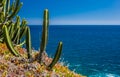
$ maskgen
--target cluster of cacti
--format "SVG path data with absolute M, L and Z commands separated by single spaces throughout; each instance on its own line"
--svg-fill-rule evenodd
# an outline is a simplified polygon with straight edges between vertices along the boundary
M 10 0 L 0 0 L 0 42 L 5 42 L 8 48 L 11 52 L 13 55 L 17 56 L 21 56 L 21 54 L 13 48 L 16 46 L 21 46 L 26 43 L 26 47 L 28 56 L 28 59 L 31 59 L 32 58 L 31 39 L 30 29 L 27 25 L 27 21 L 23 19 L 21 23 L 20 22 L 20 17 L 15 15 L 17 15 L 17 14 L 20 9 L 22 5 L 19 0 L 17 0 L 10 5 Z M 43 60 L 43 54 L 47 53 L 46 52 L 46 47 L 48 39 L 48 33 L 49 17 L 48 11 L 47 8 L 44 12 L 43 23 L 42 34 L 40 47 L 40 51 L 38 57 L 38 59 L 40 63 L 44 63 Z M 53 61 L 47 66 L 49 69 L 53 69 L 51 68 L 56 64 L 60 57 L 62 49 L 62 42 L 60 42 L 57 49 L 55 56 L 53 59 Z M 16 16 L 16 20 L 17 21 L 13 21 L 13 20 L 15 17 Z M 24 41 L 22 42 L 23 39 L 21 38 L 26 37 Z
M 10 0 L 0 0 L 0 40 L 1 38 L 0 42 L 4 42 L 3 35 L 4 34 L 2 30 L 3 25 L 7 25 L 6 26 L 8 29 L 9 34 L 12 41 L 15 45 L 19 44 L 20 43 L 20 39 L 21 39 L 23 35 L 22 36 L 23 32 L 22 31 L 24 30 L 23 26 L 24 28 L 27 24 L 27 21 L 23 19 L 21 24 L 20 21 L 20 17 L 18 16 L 16 16 L 19 11 L 22 6 L 22 2 L 21 4 L 19 0 L 15 0 L 10 6 Z M 16 17 L 16 21 L 14 21 L 14 18 Z
M 21 41 L 22 37 L 24 37 L 26 33 L 27 21 L 23 19 L 21 24 L 20 21 L 20 17 L 18 16 L 16 16 L 22 6 L 22 3 L 20 3 L 20 0 L 15 0 L 11 5 L 10 0 L 0 0 L 0 42 L 5 42 L 8 48 L 12 53 L 12 54 L 16 56 L 20 56 L 20 54 L 13 48 L 17 45 L 21 45 L 25 44 L 25 41 L 24 43 Z M 16 19 L 16 20 L 14 19 L 15 17 Z
M 29 39 L 30 39 L 30 34 L 29 37 L 22 42 L 22 41 L 21 39 L 27 35 L 29 31 L 29 27 L 27 26 L 27 22 L 24 18 L 21 23 L 20 21 L 20 17 L 18 16 L 16 16 L 22 6 L 22 3 L 20 3 L 20 0 L 15 0 L 11 5 L 10 0 L 0 0 L 0 42 L 5 42 L 8 48 L 11 52 L 12 54 L 16 56 L 20 56 L 20 54 L 13 48 L 16 46 L 21 46 L 25 44 L 26 40 Z M 28 45 L 29 43 L 26 43 L 27 45 L 26 45 L 27 51 L 28 51 L 32 50 L 30 49 L 30 45 Z M 15 17 L 16 19 L 16 20 L 14 19 Z M 28 40 L 27 42 L 29 42 Z M 29 54 L 30 56 L 30 53 Z

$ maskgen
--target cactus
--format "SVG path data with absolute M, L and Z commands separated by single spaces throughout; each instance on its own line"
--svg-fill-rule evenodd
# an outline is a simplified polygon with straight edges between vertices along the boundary
M 62 44 L 63 46 L 62 42 L 59 42 L 59 44 L 56 52 L 52 62 L 51 63 L 48 67 L 48 69 L 50 69 L 51 70 L 55 64 L 56 64 L 60 57 L 62 50 Z
M 24 41 L 17 45 L 17 46 L 22 47 L 26 42 L 26 40 L 24 40 Z
M 24 36 L 25 36 L 27 30 L 27 26 L 23 26 L 25 27 L 21 27 L 20 38 L 20 39 Z
M 15 44 L 19 44 L 20 40 L 20 27 L 18 27 L 16 31 L 15 36 L 13 41 Z
M 45 52 L 46 46 L 48 39 L 48 27 L 49 21 L 48 10 L 46 8 L 44 11 L 43 24 L 42 35 L 40 49 L 39 60 L 40 64 L 42 59 L 42 54 Z
M 3 29 L 5 40 L 5 42 L 8 48 L 11 52 L 13 55 L 18 56 L 19 56 L 19 54 L 14 48 L 11 40 L 6 26 L 4 24 Z
M 14 25 L 14 23 L 12 23 L 9 27 L 9 34 L 11 38 L 13 37 Z
M 9 30 L 10 32 L 9 33 L 10 33 L 10 37 L 13 38 L 17 28 L 15 28 L 15 26 L 20 26 L 20 17 L 18 16 L 16 17 L 16 22 L 13 22 L 13 20 L 12 20 L 16 15 L 17 14 L 22 6 L 22 3 L 20 3 L 20 0 L 15 0 L 13 3 L 10 3 L 10 0 L 2 0 L 0 1 L 0 39 L 4 37 L 1 36 L 1 34 L 3 34 L 3 32 L 2 32 L 2 27 L 3 25 L 6 25 L 7 28 L 9 26 Z M 12 25 L 6 25 L 6 23 L 10 22 Z M 12 39 L 12 41 L 16 39 Z M 10 28 L 13 28 L 10 30 Z M 1 40 L 1 42 L 4 42 Z M 14 24 L 14 26 L 12 26 Z M 25 23 L 24 25 L 26 25 Z M 10 26 L 12 26 L 12 27 L 10 27 Z M 12 4 L 10 5 L 10 4 Z M 22 23 L 21 23 L 22 24 Z M 13 29 L 14 28 L 14 29 Z M 15 30 L 14 29 L 15 29 Z
M 10 8 L 10 0 L 7 0 L 6 3 L 6 17 L 8 15 Z
M 8 20 L 11 20 L 19 11 L 23 4 L 24 3 L 20 3 L 20 0 L 16 0 L 15 7 L 13 10 L 14 10 L 12 14 L 8 17 Z M 13 7 L 14 7 L 14 6 L 13 5 Z
M 28 59 L 31 59 L 32 57 L 32 51 L 31 40 L 30 29 L 27 25 L 27 21 L 23 19 L 21 23 L 20 22 L 20 18 L 21 17 L 15 15 L 18 15 L 17 14 L 22 6 L 22 3 L 20 3 L 20 0 L 16 0 L 12 3 L 11 4 L 10 0 L 0 0 L 0 42 L 5 42 L 8 48 L 11 52 L 13 55 L 17 56 L 21 56 L 14 48 L 14 46 L 20 46 L 26 43 L 26 47 L 28 56 Z M 48 32 L 49 18 L 49 14 L 47 9 L 44 10 L 43 23 L 42 34 L 40 47 L 40 51 L 38 57 L 40 58 L 38 58 L 40 63 L 44 62 L 44 56 L 46 56 L 45 51 L 46 51 L 46 47 L 48 39 Z M 53 59 L 53 60 L 48 67 L 50 69 L 52 69 L 55 64 L 56 64 L 60 57 L 62 50 L 62 42 L 60 42 L 58 46 L 57 50 Z M 21 39 L 25 36 L 26 36 L 25 40 L 22 42 L 21 43 Z M 16 16 L 16 20 L 17 21 L 13 21 L 13 18 Z
M 42 60 L 45 60 L 43 59 L 45 55 L 46 46 L 48 39 L 48 29 L 49 21 L 48 12 L 47 8 L 44 12 L 44 18 L 43 22 L 42 35 L 41 43 L 39 57 L 39 62 L 42 63 Z M 55 64 L 56 64 L 60 57 L 62 49 L 62 42 L 59 43 L 59 44 L 54 58 L 50 65 L 49 64 L 48 69 L 52 69 Z
M 26 46 L 28 54 L 28 59 L 32 58 L 32 54 L 31 43 L 31 38 L 30 31 L 29 27 L 27 27 L 26 36 Z

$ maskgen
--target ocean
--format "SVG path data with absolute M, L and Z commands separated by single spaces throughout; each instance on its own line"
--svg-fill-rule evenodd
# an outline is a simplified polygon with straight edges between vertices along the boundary
M 88 77 L 120 77 L 120 26 L 112 25 L 79 25 L 57 25 L 51 26 L 50 24 L 49 29 L 49 36 L 47 48 L 46 50 L 49 56 L 52 57 L 53 57 L 57 47 L 59 41 L 63 41 L 63 49 L 61 58 L 60 62 L 61 61 L 66 65 L 72 70 L 80 74 L 85 75 Z M 42 26 L 30 25 L 31 31 L 32 41 L 32 45 L 33 49 L 39 50 L 40 46 L 40 42 L 42 29 Z

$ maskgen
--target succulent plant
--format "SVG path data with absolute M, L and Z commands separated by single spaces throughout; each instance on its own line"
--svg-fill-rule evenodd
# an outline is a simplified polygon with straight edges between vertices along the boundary
M 46 47 L 48 39 L 48 33 L 49 19 L 49 14 L 48 9 L 45 9 L 44 11 L 43 22 L 42 33 L 41 42 L 40 49 L 39 58 L 39 62 L 44 64 L 46 64 L 41 61 L 45 59 L 41 59 L 43 58 L 44 58 L 44 57 L 46 54 L 45 50 L 46 52 Z M 56 64 L 59 59 L 61 55 L 62 49 L 62 42 L 60 42 L 57 49 L 56 53 L 53 60 L 49 66 L 48 65 L 48 69 L 52 69 L 55 64 Z
M 59 44 L 54 57 L 52 62 L 51 63 L 48 67 L 50 70 L 52 69 L 55 64 L 56 64 L 59 59 L 61 55 L 62 49 L 62 44 L 63 46 L 62 42 L 59 42 Z
M 20 16 L 16 16 L 20 9 L 22 6 L 22 2 L 21 4 L 20 0 L 16 0 L 12 3 L 10 3 L 10 0 L 0 0 L 0 41 L 1 43 L 5 42 L 9 50 L 16 56 L 18 56 L 19 53 L 13 48 L 16 46 L 20 46 L 26 43 L 25 39 L 23 42 L 21 41 L 23 37 L 27 36 L 26 35 L 27 27 L 27 22 L 24 18 L 21 23 L 20 20 Z M 12 20 L 16 17 L 16 22 L 14 19 L 14 21 Z
M 32 54 L 31 43 L 31 36 L 29 27 L 27 27 L 26 36 L 26 46 L 28 54 L 28 59 L 31 59 L 32 58 Z
M 42 58 L 42 54 L 45 53 L 47 43 L 48 39 L 48 28 L 49 20 L 49 16 L 48 9 L 45 9 L 44 12 L 43 21 L 42 34 L 40 48 L 39 61 L 41 64 Z
M 15 28 L 23 25 L 27 26 L 25 25 L 27 25 L 25 19 L 24 21 L 23 19 L 24 23 L 22 22 L 20 25 L 20 17 L 18 16 L 16 16 L 19 11 L 22 6 L 23 3 L 19 1 L 21 0 L 15 0 L 14 2 L 10 3 L 10 0 L 0 0 L 0 35 L 1 43 L 2 41 L 3 43 L 3 39 L 2 40 L 1 38 L 3 38 L 2 34 L 3 34 L 2 27 L 3 25 L 7 25 L 5 26 L 10 28 L 8 29 L 10 32 L 9 31 L 10 35 L 10 36 L 12 39 L 13 42 L 15 40 L 14 36 L 15 38 L 15 32 L 19 30 L 15 30 L 19 28 Z M 16 17 L 16 23 L 15 20 L 13 22 L 13 18 L 15 18 Z M 21 33 L 21 29 L 23 28 L 20 28 L 20 35 Z
M 21 23 L 20 21 L 20 17 L 18 16 L 16 16 L 19 11 L 22 6 L 23 3 L 20 2 L 20 0 L 15 0 L 11 5 L 10 0 L 0 0 L 0 43 L 5 42 L 8 48 L 13 55 L 17 56 L 21 56 L 21 54 L 18 54 L 20 53 L 13 48 L 16 46 L 21 46 L 26 43 L 26 47 L 28 56 L 28 59 L 31 59 L 32 57 L 32 51 L 31 38 L 30 29 L 27 25 L 27 22 L 24 18 Z M 44 56 L 48 55 L 46 53 L 46 48 L 48 40 L 48 36 L 49 20 L 49 14 L 48 9 L 45 9 L 44 11 L 43 22 L 42 33 L 40 47 L 40 51 L 38 57 L 40 58 L 38 58 L 40 63 L 44 63 Z M 52 62 L 47 67 L 50 69 L 52 69 L 55 64 L 56 64 L 60 57 L 62 50 L 62 42 L 60 42 L 58 46 L 57 50 Z M 16 19 L 14 22 L 13 19 L 14 18 L 16 17 Z M 24 41 L 22 41 L 23 39 L 21 38 L 24 38 Z
M 4 40 L 8 48 L 11 52 L 13 55 L 18 56 L 19 56 L 19 53 L 15 50 L 12 42 L 9 35 L 8 30 L 6 26 L 5 24 L 2 29 L 3 29 L 5 39 L 4 37 Z

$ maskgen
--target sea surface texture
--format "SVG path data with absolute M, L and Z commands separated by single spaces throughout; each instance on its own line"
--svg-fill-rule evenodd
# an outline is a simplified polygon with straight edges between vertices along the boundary
M 86 26 L 87 25 L 81 26 L 76 25 L 78 26 L 73 25 L 69 26 L 70 25 L 64 25 L 60 26 L 56 25 L 57 26 L 49 26 L 49 37 L 48 41 L 47 50 L 46 50 L 49 56 L 53 57 L 57 47 L 59 41 L 63 41 L 63 49 L 61 61 L 63 61 L 64 64 L 68 65 L 69 68 L 74 71 L 81 74 L 85 75 L 89 77 L 120 77 L 120 26 L 110 25 L 105 26 L 105 25 L 94 26 L 90 25 Z M 42 27 L 40 26 L 31 25 L 30 27 L 31 29 L 32 43 L 32 47 L 37 50 L 39 50 L 40 46 L 40 41 L 41 37 Z

